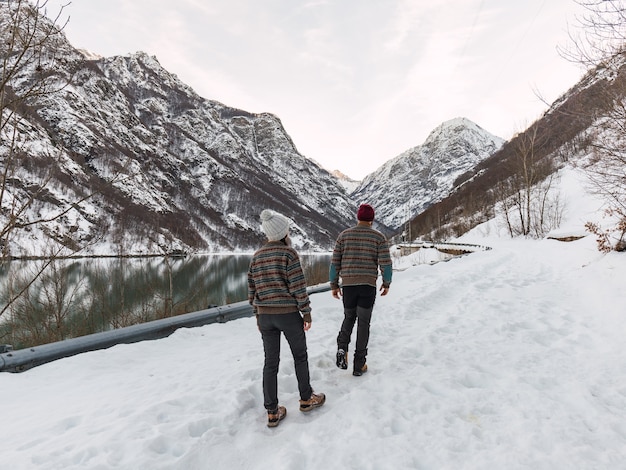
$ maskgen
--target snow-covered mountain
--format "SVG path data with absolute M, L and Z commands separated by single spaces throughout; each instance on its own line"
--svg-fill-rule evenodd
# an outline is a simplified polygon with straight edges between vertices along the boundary
M 399 229 L 402 224 L 434 203 L 447 196 L 453 189 L 453 183 L 458 177 L 492 154 L 502 146 L 504 140 L 491 134 L 466 118 L 456 118 L 443 123 L 432 131 L 423 144 L 410 149 L 387 162 L 374 172 L 367 176 L 351 195 L 357 203 L 368 202 L 376 208 L 377 220 L 394 229 Z
M 340 182 L 340 183 L 349 194 L 353 192 L 357 189 L 360 184 L 360 181 L 355 180 L 346 175 L 339 170 L 335 170 L 330 173 Z
M 265 207 L 283 212 L 294 220 L 293 243 L 300 248 L 328 249 L 339 231 L 352 222 L 355 206 L 337 180 L 316 163 L 300 154 L 278 118 L 270 113 L 254 114 L 203 98 L 162 67 L 156 58 L 143 53 L 107 58 L 84 54 L 70 45 L 62 33 L 44 44 L 44 52 L 21 69 L 5 88 L 17 97 L 24 96 L 34 80 L 44 76 L 47 84 L 58 89 L 53 93 L 35 94 L 22 101 L 14 117 L 2 128 L 1 155 L 25 156 L 15 170 L 18 179 L 9 179 L 11 199 L 3 199 L 3 209 L 16 201 L 36 200 L 20 216 L 20 227 L 35 220 L 54 219 L 46 223 L 31 225 L 28 230 L 14 230 L 10 239 L 3 240 L 5 249 L 14 256 L 42 254 L 52 241 L 84 254 L 161 253 L 173 250 L 208 251 L 251 249 L 263 241 L 258 215 Z M 0 10 L 3 31 L 10 21 L 11 5 L 2 4 Z M 33 24 L 34 14 L 19 24 Z M 44 17 L 38 17 L 40 29 L 48 22 Z M 5 49 L 1 55 L 14 57 Z
M 503 142 L 465 118 L 454 119 L 436 127 L 424 143 L 392 159 L 360 183 L 329 172 L 299 153 L 277 116 L 267 113 L 252 113 L 203 98 L 161 66 L 156 58 L 142 52 L 106 58 L 74 48 L 54 26 L 34 9 L 17 23 L 28 32 L 47 38 L 42 48 L 29 50 L 32 57 L 22 63 L 10 80 L 2 83 L 4 95 L 16 97 L 17 106 L 3 106 L 0 157 L 13 165 L 5 179 L 7 191 L 1 197 L 0 227 L 7 227 L 12 217 L 20 228 L 0 236 L 0 246 L 11 256 L 43 255 L 64 246 L 65 254 L 157 254 L 181 250 L 193 252 L 251 250 L 263 240 L 258 216 L 265 207 L 283 212 L 294 220 L 292 238 L 297 248 L 323 250 L 331 248 L 338 232 L 353 223 L 357 204 L 367 201 L 376 207 L 378 228 L 390 235 L 407 220 L 451 192 L 454 179 L 494 152 Z M 0 45 L 0 52 L 5 59 L 3 77 L 21 56 L 7 43 Z M 8 30 L 17 11 L 9 4 L 0 4 L 1 29 Z M 44 83 L 44 93 L 27 94 L 34 84 Z

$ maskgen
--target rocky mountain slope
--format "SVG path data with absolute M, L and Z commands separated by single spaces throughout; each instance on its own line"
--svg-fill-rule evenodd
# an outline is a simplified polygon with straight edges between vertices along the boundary
M 43 254 L 53 243 L 84 254 L 114 254 L 161 253 L 173 250 L 198 251 L 247 250 L 263 241 L 258 214 L 266 207 L 287 213 L 294 221 L 293 241 L 299 248 L 328 249 L 341 229 L 352 222 L 355 206 L 337 180 L 311 160 L 301 156 L 277 117 L 268 113 L 252 114 L 203 98 L 162 67 L 156 59 L 141 52 L 123 57 L 93 58 L 73 48 L 61 33 L 45 43 L 37 58 L 20 67 L 17 76 L 3 84 L 3 90 L 23 99 L 14 107 L 3 106 L 4 125 L 0 150 L 5 162 L 21 160 L 14 170 L 17 178 L 8 179 L 10 197 L 3 198 L 3 223 L 7 224 L 10 204 L 32 198 L 36 201 L 19 214 L 21 230 L 14 230 L 3 240 L 6 251 L 15 256 Z M 46 19 L 31 13 L 18 23 L 25 28 L 50 28 Z M 56 92 L 27 95 L 29 85 L 43 77 Z M 7 4 L 0 5 L 3 27 L 7 28 L 15 12 Z M 2 56 L 17 60 L 11 50 L 4 49 Z M 37 220 L 51 220 L 44 223 L 30 224 Z M 2 74 L 8 76 L 9 62 Z
M 401 229 L 403 223 L 445 197 L 452 191 L 455 179 L 469 170 L 500 148 L 504 140 L 491 134 L 466 118 L 457 118 L 443 123 L 432 131 L 424 143 L 404 152 L 386 163 L 373 173 L 367 176 L 351 195 L 358 202 L 368 202 L 376 208 L 378 220 L 396 230 Z

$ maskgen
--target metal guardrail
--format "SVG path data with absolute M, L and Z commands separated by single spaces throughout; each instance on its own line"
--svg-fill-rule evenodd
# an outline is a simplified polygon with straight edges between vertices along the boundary
M 468 252 L 484 251 L 491 250 L 491 247 L 487 246 L 463 243 L 451 242 L 440 242 L 421 241 L 417 242 L 398 243 L 400 244 L 396 245 L 400 248 L 408 248 L 406 249 L 415 248 L 419 249 L 422 248 L 434 248 L 438 250 L 446 250 L 446 249 L 463 251 Z
M 161 339 L 170 335 L 179 328 L 186 327 L 196 327 L 214 323 L 221 323 L 253 315 L 253 310 L 247 300 L 236 303 L 220 306 L 167 318 L 107 331 L 15 351 L 9 350 L 0 354 L 0 372 L 21 372 L 52 361 L 90 351 L 108 348 L 117 344 L 127 344 L 147 340 Z M 306 288 L 309 295 L 330 290 L 330 284 L 326 283 Z
M 444 250 L 448 249 L 464 251 L 469 253 L 479 251 L 487 251 L 492 249 L 491 247 L 487 246 L 471 244 L 464 243 L 446 242 L 436 242 L 432 244 L 435 248 L 439 250 Z

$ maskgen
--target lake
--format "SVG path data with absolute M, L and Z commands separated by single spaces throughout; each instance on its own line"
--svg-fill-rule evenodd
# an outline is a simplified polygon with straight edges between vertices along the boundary
M 224 255 L 190 255 L 183 258 L 161 257 L 137 258 L 89 258 L 57 260 L 47 266 L 42 276 L 16 301 L 10 302 L 46 264 L 45 260 L 31 261 L 14 260 L 0 264 L 0 303 L 3 309 L 0 319 L 0 344 L 12 344 L 15 349 L 37 345 L 194 311 L 247 300 L 247 272 L 252 254 Z M 299 254 L 308 285 L 314 285 L 327 282 L 330 253 L 318 254 Z

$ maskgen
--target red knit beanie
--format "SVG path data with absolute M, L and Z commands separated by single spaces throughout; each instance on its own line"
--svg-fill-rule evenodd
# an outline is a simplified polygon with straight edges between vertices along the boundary
M 367 204 L 361 204 L 357 212 L 357 219 L 360 221 L 366 221 L 370 222 L 374 220 L 375 213 L 374 210 L 371 205 Z

